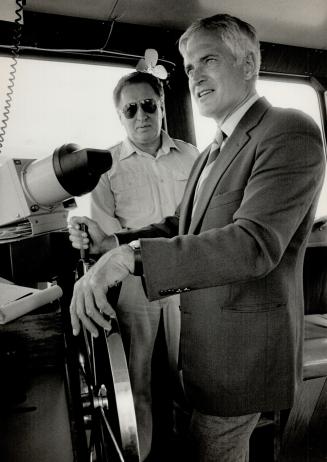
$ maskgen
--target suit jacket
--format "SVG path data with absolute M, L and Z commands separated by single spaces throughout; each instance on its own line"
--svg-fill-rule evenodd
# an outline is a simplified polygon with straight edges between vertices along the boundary
M 118 236 L 121 244 L 141 236 L 141 250 L 148 297 L 154 299 L 175 293 L 181 293 L 181 359 L 186 393 L 193 407 L 207 414 L 231 416 L 290 407 L 302 372 L 303 320 L 303 283 L 302 279 L 304 251 L 313 222 L 316 206 L 323 180 L 325 163 L 320 132 L 312 120 L 301 112 L 288 109 L 273 108 L 264 98 L 260 98 L 245 114 L 221 151 L 207 179 L 192 218 L 193 198 L 196 184 L 206 160 L 206 152 L 195 162 L 178 213 L 157 225 Z

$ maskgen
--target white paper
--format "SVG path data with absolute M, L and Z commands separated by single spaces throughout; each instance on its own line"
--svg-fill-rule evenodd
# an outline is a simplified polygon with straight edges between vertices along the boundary
M 62 289 L 57 285 L 52 286 L 43 290 L 33 289 L 21 286 L 18 286 L 10 284 L 4 284 L 0 283 L 0 324 L 5 324 L 31 311 L 55 300 L 62 296 Z
M 33 293 L 38 291 L 38 289 L 34 289 L 27 287 L 16 285 L 9 282 L 7 283 L 0 281 L 0 308 L 1 308 L 5 305 L 14 301 L 20 298 L 29 294 L 33 294 Z

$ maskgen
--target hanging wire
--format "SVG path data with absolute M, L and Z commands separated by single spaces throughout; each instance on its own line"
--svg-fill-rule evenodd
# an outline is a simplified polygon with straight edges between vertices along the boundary
M 118 4 L 119 0 L 116 0 L 108 16 L 107 22 L 111 21 L 110 27 L 108 35 L 104 44 L 101 48 L 101 50 L 105 50 L 108 44 L 111 37 L 115 22 L 116 18 L 115 16 L 112 20 L 112 16 Z
M 7 88 L 7 90 L 3 114 L 3 117 L 1 121 L 0 132 L 0 154 L 1 154 L 7 127 L 12 99 L 13 90 L 15 82 L 15 78 L 17 62 L 19 54 L 21 37 L 22 33 L 22 22 L 23 18 L 22 14 L 23 8 L 23 4 L 24 0 L 16 0 L 16 5 L 17 7 L 15 11 L 16 17 L 15 22 L 14 20 L 15 25 L 13 39 L 14 44 L 11 48 L 12 59 L 12 63 L 10 64 L 9 81 Z
M 15 21 L 17 25 L 16 38 L 16 42 L 14 46 L 0 45 L 1 48 L 10 50 L 13 56 L 13 62 L 11 66 L 12 70 L 10 74 L 6 104 L 2 122 L 2 127 L 0 127 L 0 154 L 3 141 L 4 134 L 7 123 L 11 99 L 12 91 L 14 84 L 15 69 L 19 51 L 34 51 L 50 53 L 71 54 L 84 56 L 103 57 L 117 57 L 136 60 L 143 58 L 141 55 L 124 52 L 119 52 L 106 50 L 118 17 L 114 13 L 120 0 L 115 0 L 108 16 L 107 21 L 109 24 L 109 30 L 104 43 L 100 48 L 95 48 L 89 49 L 85 48 L 81 49 L 75 48 L 45 48 L 36 46 L 20 46 L 21 30 L 22 26 L 20 22 L 21 17 L 20 13 L 22 10 L 26 0 L 16 0 L 16 4 L 20 7 L 16 10 L 17 18 Z M 175 68 L 175 63 L 161 57 L 159 61 Z
M 13 45 L 7 46 L 2 44 L 1 48 L 6 48 L 10 49 L 12 56 L 12 63 L 10 64 L 9 81 L 7 88 L 5 103 L 0 128 L 0 154 L 1 154 L 4 142 L 10 111 L 15 80 L 16 68 L 20 51 L 35 51 L 51 53 L 71 54 L 72 53 L 87 56 L 98 56 L 123 57 L 129 59 L 139 59 L 143 57 L 140 55 L 123 52 L 108 51 L 106 48 L 110 40 L 117 17 L 112 17 L 113 14 L 118 4 L 119 0 L 116 0 L 110 12 L 107 20 L 110 24 L 109 31 L 104 44 L 101 48 L 93 49 L 70 49 L 64 48 L 60 49 L 35 47 L 29 46 L 21 46 L 20 44 L 22 33 L 22 28 L 23 18 L 22 13 L 25 0 L 16 0 L 17 9 L 15 11 L 16 15 L 15 24 L 15 28 L 13 38 Z M 161 62 L 168 64 L 173 68 L 175 67 L 175 63 L 165 59 L 160 59 Z
M 29 46 L 19 46 L 20 51 L 33 51 L 51 53 L 58 54 L 56 53 L 69 55 L 74 54 L 84 56 L 92 56 L 105 57 L 103 56 L 114 57 L 125 58 L 134 60 L 143 58 L 143 55 L 124 52 L 118 51 L 107 51 L 102 48 L 92 49 L 63 48 L 48 48 Z M 159 61 L 163 63 L 168 64 L 173 68 L 177 65 L 175 63 L 164 58 L 160 58 Z M 8 49 L 12 50 L 13 46 L 1 45 L 0 46 L 1 49 Z

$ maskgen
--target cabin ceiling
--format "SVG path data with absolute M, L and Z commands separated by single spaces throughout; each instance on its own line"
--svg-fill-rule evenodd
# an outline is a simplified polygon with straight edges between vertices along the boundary
M 279 43 L 310 48 L 327 49 L 327 0 L 26 0 L 25 9 L 34 12 L 54 14 L 101 20 L 117 20 L 118 22 L 157 26 L 173 29 L 183 30 L 195 19 L 215 14 L 219 12 L 235 15 L 254 25 L 258 31 L 259 39 L 266 42 Z

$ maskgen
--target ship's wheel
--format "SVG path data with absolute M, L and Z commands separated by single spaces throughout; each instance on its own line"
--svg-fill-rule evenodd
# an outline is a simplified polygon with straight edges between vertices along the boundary
M 67 336 L 67 364 L 66 373 L 73 418 L 71 420 L 75 456 L 74 459 L 78 462 L 140 462 L 138 435 L 134 404 L 125 353 L 117 319 L 112 316 L 111 321 L 112 329 L 108 331 L 98 326 L 99 337 L 95 338 L 83 327 L 78 337 Z M 108 299 L 114 307 L 118 296 L 114 289 L 108 292 Z M 84 272 L 87 270 L 83 261 Z
M 117 320 L 111 319 L 112 328 L 110 332 L 103 329 L 100 330 L 98 338 L 93 338 L 84 328 L 81 334 L 79 353 L 80 391 L 87 448 L 89 461 L 104 462 L 110 461 L 129 462 L 139 462 L 139 449 L 136 420 L 133 400 L 126 360 Z

